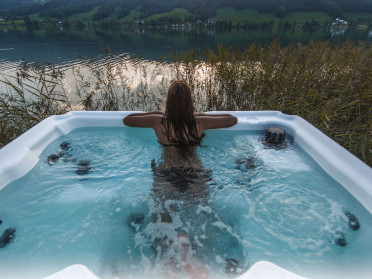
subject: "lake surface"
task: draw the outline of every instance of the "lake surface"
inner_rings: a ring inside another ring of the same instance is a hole
[[[327,30],[321,29],[314,32],[307,32],[291,31],[284,33],[236,30],[227,31],[205,30],[177,30],[149,28],[145,29],[119,29],[113,30],[100,28],[90,29],[64,29],[63,27],[51,29],[32,29],[24,27],[8,26],[0,26],[0,70],[13,69],[19,64],[22,58],[33,63],[36,59],[42,62],[51,62],[63,67],[74,61],[80,56],[88,57],[101,55],[101,49],[109,46],[113,54],[128,54],[149,60],[159,60],[161,56],[170,61],[170,53],[192,49],[202,49],[206,46],[216,48],[218,44],[247,46],[255,42],[263,44],[270,43],[274,38],[279,38],[284,46],[292,42],[299,43],[306,43],[311,40],[320,41],[335,39],[340,40],[365,40],[372,41],[372,30],[357,30],[347,29]]]

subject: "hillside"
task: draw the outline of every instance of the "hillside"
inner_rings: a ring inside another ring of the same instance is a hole
[[[275,19],[285,19],[292,16],[296,13],[302,13],[304,18],[308,17],[307,13],[312,13],[317,12],[321,19],[339,17],[344,17],[347,15],[353,15],[361,13],[372,14],[372,0],[357,0],[353,1],[347,0],[264,0],[260,1],[252,0],[188,0],[184,1],[178,0],[62,0],[2,0],[0,3],[0,17],[7,20],[15,20],[34,15],[38,15],[38,19],[73,19],[87,21],[97,21],[108,18],[120,20],[125,19],[131,19],[138,17],[143,19],[158,20],[164,18],[177,18],[182,21],[186,19],[195,21],[198,20],[205,20],[209,18],[216,18],[220,20],[257,20],[258,22]],[[310,19],[314,19],[312,14]]]

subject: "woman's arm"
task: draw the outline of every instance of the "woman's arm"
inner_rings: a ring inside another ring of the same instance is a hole
[[[155,111],[153,112],[139,113],[135,113],[127,115],[123,120],[123,123],[128,126],[133,127],[142,127],[153,128],[157,122],[158,121],[159,121],[164,117],[164,113],[159,111]]]
[[[164,113],[160,111],[154,111],[152,112],[133,113],[128,115],[129,116],[139,116],[154,115],[164,115]]]
[[[229,116],[233,116],[230,114],[214,114],[198,113],[194,113],[194,115],[195,117],[200,116],[209,116],[214,117]]]
[[[228,114],[210,114],[212,115],[206,114],[204,114],[200,116],[195,117],[198,121],[199,119],[200,127],[203,131],[207,129],[215,129],[219,128],[230,127],[236,124],[237,124],[238,120],[235,116]]]

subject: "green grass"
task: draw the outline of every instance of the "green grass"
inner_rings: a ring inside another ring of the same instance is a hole
[[[118,18],[118,13],[119,9],[117,6],[114,11],[111,15],[111,16],[104,18],[103,20],[107,21],[108,20],[117,20]]]
[[[141,18],[142,14],[142,13],[135,9],[132,9],[128,15],[122,18],[119,19],[126,20],[132,20],[137,18]]]
[[[368,29],[368,25],[357,25],[356,28],[358,30],[367,30]]]
[[[0,32],[4,32],[4,29],[14,28],[17,32],[27,32],[27,27],[23,20],[18,22],[19,23],[14,24],[14,27],[12,22],[4,22],[6,23],[0,22]]]
[[[345,13],[345,18],[346,20],[350,20],[367,19],[372,19],[372,13]]]
[[[40,18],[39,13],[33,13],[35,14],[32,14],[28,17],[32,20],[40,20]]]
[[[296,21],[299,23],[304,23],[313,19],[321,23],[329,23],[332,19],[332,17],[328,14],[324,12],[294,12],[287,14],[284,18],[284,20],[287,20],[291,22]]]
[[[274,23],[278,23],[281,20],[272,13],[260,13],[252,9],[248,9],[237,11],[233,8],[229,7],[230,8],[218,8],[217,13],[216,19],[229,21],[230,19],[233,23],[246,21],[249,22],[258,22],[258,23],[266,21],[274,21]],[[324,12],[293,12],[286,15],[282,20],[287,20],[291,22],[297,21],[299,23],[305,23],[305,22],[313,19],[321,23],[328,23],[332,18],[330,15]]]
[[[216,19],[219,20],[223,20],[235,22],[235,23],[239,21],[241,23],[245,21],[252,22],[260,22],[273,20],[275,21],[280,20],[272,13],[259,13],[256,11],[252,9],[246,9],[238,11],[237,11],[233,8],[229,7],[227,8],[220,8],[217,10],[217,14]]]
[[[100,6],[96,7],[92,10],[86,13],[79,13],[72,15],[68,17],[67,18],[68,21],[77,21],[88,22],[93,21],[93,17],[96,12],[98,11],[99,7]]]
[[[146,20],[159,20],[162,18],[166,17],[177,18],[181,20],[185,20],[183,19],[190,14],[187,10],[181,8],[177,8],[169,12],[153,15],[149,17],[146,18]]]
[[[12,24],[17,25],[23,25],[25,24],[24,20],[17,20],[13,21],[7,21],[3,22],[5,21],[0,22],[0,25],[14,25]]]

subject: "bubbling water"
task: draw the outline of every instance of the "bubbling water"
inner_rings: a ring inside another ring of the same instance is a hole
[[[371,271],[368,264],[371,259],[372,246],[368,238],[372,228],[371,215],[338,184],[323,171],[289,138],[287,148],[282,150],[268,149],[260,143],[263,132],[231,131],[208,131],[202,146],[196,150],[204,169],[181,169],[157,170],[151,162],[162,158],[163,147],[156,143],[156,137],[150,129],[120,127],[116,128],[80,128],[50,144],[40,156],[40,161],[32,171],[0,191],[0,235],[8,228],[16,229],[14,236],[0,251],[0,268],[3,276],[13,278],[32,277],[39,278],[76,263],[84,264],[101,278],[135,278],[162,277],[189,278],[197,274],[202,278],[227,278],[236,277],[248,269],[257,261],[268,260],[296,273],[313,278],[339,277],[346,278],[356,274],[361,278],[367,278]]]

